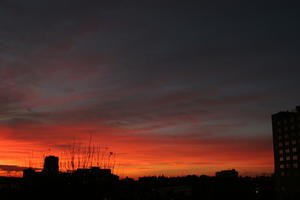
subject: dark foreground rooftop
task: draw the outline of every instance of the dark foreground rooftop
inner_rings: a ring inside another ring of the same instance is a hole
[[[218,177],[200,176],[170,177],[142,177],[137,180],[127,178],[120,180],[113,176],[104,178],[100,178],[94,174],[88,173],[89,170],[80,170],[76,173],[64,173],[49,175],[41,173],[33,177],[19,178],[12,178],[4,177],[0,178],[0,187],[1,199],[22,199],[26,198],[33,199],[83,199],[140,200],[188,200],[201,199],[205,200],[224,199],[235,199],[252,200],[275,199],[274,182],[273,177],[258,177],[254,178],[248,177]]]

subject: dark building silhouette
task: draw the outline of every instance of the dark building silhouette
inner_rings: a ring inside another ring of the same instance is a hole
[[[238,177],[238,172],[234,169],[230,170],[225,170],[218,172],[216,172],[216,177],[232,178],[234,178]]]
[[[50,173],[58,173],[59,171],[59,158],[55,156],[47,156],[46,158],[45,156],[44,165],[43,172]]]
[[[23,172],[23,178],[28,178],[33,176],[37,173],[36,172],[33,168],[26,168],[28,169],[24,169]]]
[[[23,178],[21,183],[21,188],[19,192],[26,196],[30,196],[31,200],[33,198],[41,199],[40,198],[43,194],[47,194],[47,199],[54,199],[59,196],[63,199],[105,199],[109,196],[113,196],[117,184],[118,186],[119,177],[111,172],[111,169],[102,169],[98,167],[84,168],[66,172],[59,172],[59,158],[55,156],[47,156],[44,160],[44,166],[42,170],[29,168],[24,170],[23,171]],[[0,192],[1,195],[1,189]]]
[[[300,199],[300,162],[299,164],[300,152],[300,105],[294,111],[290,111],[280,112],[272,115],[273,142],[274,154],[275,175],[277,182],[277,187],[278,195],[280,199]]]
[[[226,170],[218,172],[216,177],[190,175],[183,177],[168,177],[162,176],[140,177],[138,181],[127,177],[127,178],[119,180],[118,176],[113,174],[110,169],[104,169],[97,167],[83,168],[72,171],[53,173],[46,173],[37,169],[28,168],[24,170],[24,178],[0,177],[0,199],[8,200],[15,199],[88,199],[133,200],[199,200],[197,199],[210,200],[228,199],[235,200],[260,200],[275,199],[274,190],[274,177],[241,177],[236,170]]]

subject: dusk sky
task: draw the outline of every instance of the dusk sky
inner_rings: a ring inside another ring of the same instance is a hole
[[[300,105],[299,54],[300,41],[299,6],[277,1],[141,1],[25,0],[3,0],[0,4],[0,171],[0,175],[16,171],[42,161],[42,155],[52,154],[59,156],[70,148],[73,141],[86,143],[92,135],[94,143],[115,153],[118,166],[116,173],[122,176],[135,177],[149,175],[161,175],[172,176],[192,174],[203,174],[212,175],[219,170],[236,168],[242,175],[260,175],[273,173],[273,159],[271,115],[279,111],[292,109]]]

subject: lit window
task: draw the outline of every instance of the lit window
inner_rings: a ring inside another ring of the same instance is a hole
[[[288,162],[290,160],[290,156],[287,156],[286,159]]]
[[[298,158],[297,154],[296,156],[295,154],[292,158],[294,159],[292,160],[297,160]]]
[[[289,149],[285,149],[286,154],[287,153],[290,153],[290,150]]]
[[[284,168],[284,164],[281,164],[280,167],[282,170]]]
[[[280,161],[283,161],[284,160],[283,157],[280,157]]]
[[[292,152],[297,152],[297,148],[293,147],[295,148],[292,148]]]
[[[295,145],[296,144],[296,140],[292,140],[292,144]]]
[[[298,168],[298,163],[293,163],[293,168]]]
[[[279,150],[279,154],[282,155],[283,154],[283,150]]]

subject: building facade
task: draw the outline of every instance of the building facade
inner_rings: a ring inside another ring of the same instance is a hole
[[[274,156],[274,160],[275,176],[277,184],[277,190],[281,199],[296,199],[300,197],[300,163],[299,161],[300,155],[300,107],[299,105],[294,111],[290,111],[280,112],[272,115],[273,142]]]

